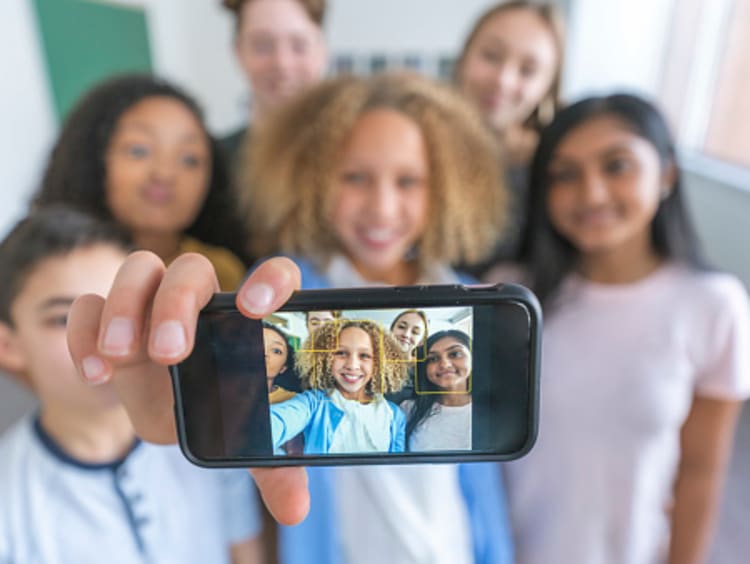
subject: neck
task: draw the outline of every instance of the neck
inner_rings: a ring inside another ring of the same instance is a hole
[[[179,233],[147,232],[134,233],[133,239],[136,245],[139,248],[151,251],[158,255],[164,262],[168,264],[178,256],[181,241],[183,236]]]
[[[378,282],[396,286],[401,285],[413,285],[419,280],[419,267],[416,261],[402,261],[402,262],[386,271],[379,272],[362,268],[357,265],[352,265],[360,276],[367,282]]]
[[[530,162],[538,141],[538,134],[534,130],[518,125],[513,125],[500,130],[495,130],[496,136],[503,151],[507,164],[516,166],[521,165],[526,165]]]
[[[467,392],[465,393],[457,393],[441,394],[438,400],[441,405],[447,406],[458,407],[466,405],[471,403],[472,399],[470,394]]]
[[[645,240],[637,241],[632,244],[623,246],[614,251],[594,253],[581,257],[579,264],[581,274],[586,278],[594,282],[605,284],[625,284],[635,282],[647,276],[660,267],[664,259],[658,255],[650,244],[650,235]]]
[[[95,412],[80,410],[76,411],[49,406],[43,408],[40,422],[42,427],[69,456],[84,463],[102,464],[112,462],[121,458],[131,449],[135,438],[133,427],[123,407],[119,406]]]

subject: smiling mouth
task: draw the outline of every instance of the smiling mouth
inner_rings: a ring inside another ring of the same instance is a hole
[[[363,379],[363,375],[359,374],[352,374],[340,373],[340,376],[344,382],[352,384],[356,383],[362,380]]]
[[[387,248],[400,240],[400,235],[392,229],[361,229],[359,232],[360,238],[367,246],[375,248]]]

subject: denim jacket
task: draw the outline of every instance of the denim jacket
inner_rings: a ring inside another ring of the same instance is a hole
[[[275,449],[304,430],[305,446],[305,454],[328,453],[336,430],[345,413],[331,401],[328,393],[320,390],[309,390],[286,401],[272,405],[270,409],[273,445]],[[391,422],[389,452],[403,452],[405,440],[405,417],[401,409],[391,402],[387,402],[393,416]]]
[[[505,495],[501,478],[501,467],[494,463],[458,464],[459,487],[467,509],[475,564],[513,564],[514,553]],[[279,559],[282,564],[344,564],[338,532],[334,476],[331,468],[319,467],[309,467],[308,471],[311,502],[310,511],[306,520],[295,526],[279,526]],[[291,257],[301,269],[303,289],[332,288],[331,282],[309,260]],[[458,275],[460,282],[468,284],[476,282],[469,277]]]

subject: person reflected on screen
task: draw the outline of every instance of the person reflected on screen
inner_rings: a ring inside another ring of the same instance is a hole
[[[298,366],[307,390],[291,399],[271,406],[272,437],[275,448],[301,432],[305,438],[305,454],[384,452],[403,452],[405,417],[397,406],[383,397],[384,392],[398,391],[403,385],[406,378],[406,368],[402,352],[396,343],[377,323],[370,321],[345,321],[341,323],[325,323],[303,347],[298,356]]]
[[[401,407],[407,415],[406,434],[408,451],[449,450],[469,450],[472,445],[472,399],[470,388],[472,369],[471,340],[463,331],[447,330],[433,334],[427,340],[425,361],[417,363],[417,378],[415,399],[402,402]]]

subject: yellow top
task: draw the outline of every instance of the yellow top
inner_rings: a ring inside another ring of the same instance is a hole
[[[222,247],[208,245],[190,237],[184,237],[180,244],[180,247],[178,255],[190,252],[198,253],[206,257],[212,264],[216,272],[219,284],[222,291],[236,291],[244,279],[246,270],[239,258],[230,251]]]
[[[290,399],[296,395],[296,393],[285,389],[280,387],[278,387],[269,393],[269,403],[272,404],[280,403],[289,399]]]

